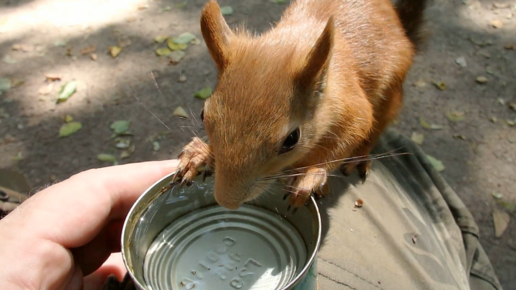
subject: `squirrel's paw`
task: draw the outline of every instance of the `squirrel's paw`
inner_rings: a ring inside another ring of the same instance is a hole
[[[369,173],[370,168],[372,161],[370,160],[364,160],[366,161],[361,161],[357,163],[355,163],[355,162],[342,165],[340,168],[341,173],[347,176],[351,174],[356,167],[359,176],[363,184],[365,182]]]
[[[215,163],[212,162],[212,155],[208,144],[205,143],[202,139],[195,137],[190,143],[186,145],[178,156],[180,161],[175,174],[173,177],[173,182],[181,180],[181,186],[185,185],[190,186],[192,183],[194,178],[202,171],[204,171],[204,177],[212,175],[212,171],[211,165]],[[207,168],[202,169],[203,165]]]
[[[327,176],[327,171],[322,168],[313,167],[308,169],[300,175],[293,178],[287,182],[286,188],[288,196],[290,194],[289,204],[297,208],[304,205],[312,193],[320,197],[324,196],[328,193]]]

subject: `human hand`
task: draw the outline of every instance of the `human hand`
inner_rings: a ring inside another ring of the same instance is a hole
[[[124,219],[136,199],[150,186],[164,176],[174,171],[177,166],[177,160],[137,163],[89,170],[75,175],[64,181],[47,188],[33,196],[0,221],[0,289],[81,289],[85,288],[94,289],[87,282],[98,284],[110,274],[116,274],[120,280],[126,272],[123,263],[110,261],[110,265],[101,267],[111,254],[120,251],[120,238]]]

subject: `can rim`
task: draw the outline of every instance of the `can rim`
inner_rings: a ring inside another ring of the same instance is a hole
[[[133,281],[139,289],[146,289],[136,278],[133,273],[134,272],[133,267],[127,256],[128,255],[124,246],[124,242],[128,233],[128,227],[132,225],[139,218],[128,218],[135,214],[135,209],[142,206],[140,203],[142,199],[147,198],[148,191],[154,190],[157,185],[162,183],[167,179],[171,179],[177,171],[174,171],[161,178],[146,189],[138,198],[131,207],[124,221],[120,243],[121,243],[121,252],[123,261],[126,268]],[[319,209],[316,201],[312,194],[310,196],[311,204],[313,205],[317,219],[317,237],[315,245],[311,254],[305,265],[298,275],[288,284],[280,290],[286,290],[291,288],[307,275],[310,268],[313,264],[315,259],[317,258],[317,254],[320,246],[322,231],[322,223]],[[155,198],[160,195],[155,195],[152,199],[148,200],[147,204],[152,203]],[[136,214],[140,216],[143,212],[141,211]]]

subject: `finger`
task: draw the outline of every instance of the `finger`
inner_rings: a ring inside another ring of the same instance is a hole
[[[91,241],[101,230],[109,220],[118,219],[123,219],[136,199],[151,185],[167,174],[173,172],[177,165],[177,160],[169,161],[147,162],[116,166],[90,170],[78,174],[65,181],[54,185],[38,193],[26,201],[5,218],[14,220],[19,224],[24,226],[24,230],[29,231],[38,236],[60,244],[68,248],[80,247]]]
[[[121,235],[123,224],[123,220],[118,220],[111,222],[91,241],[85,245],[71,250],[76,264],[80,266],[84,275],[88,275],[100,267],[110,257],[111,253],[118,252],[120,251]]]

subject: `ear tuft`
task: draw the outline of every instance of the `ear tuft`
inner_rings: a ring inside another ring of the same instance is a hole
[[[218,69],[221,71],[226,67],[228,61],[227,54],[228,49],[231,37],[232,37],[233,33],[226,22],[220,11],[220,8],[216,1],[210,0],[204,7],[202,13],[200,23],[202,35],[207,45],[209,51]]]

